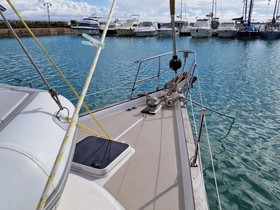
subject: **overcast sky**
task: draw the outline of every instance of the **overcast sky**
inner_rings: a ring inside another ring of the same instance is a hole
[[[29,20],[47,20],[47,8],[44,3],[49,2],[52,6],[49,8],[51,20],[62,20],[66,21],[73,20],[79,20],[94,13],[99,16],[106,17],[108,13],[112,0],[33,0],[11,0],[24,19]],[[149,20],[158,21],[169,21],[169,0],[117,0],[117,7],[114,13],[114,18],[125,19],[132,14],[139,14],[141,21]],[[194,21],[196,17],[205,17],[212,9],[212,0],[176,0],[176,14],[179,16],[182,10],[183,17],[187,17],[187,20]],[[226,21],[242,16],[243,0],[216,0],[216,16],[220,18],[222,21]],[[272,14],[274,9],[275,0],[254,0],[254,8],[252,17],[253,21],[265,21],[272,18]],[[17,19],[6,2],[5,0],[0,0],[0,4],[8,9],[5,14],[8,19]]]

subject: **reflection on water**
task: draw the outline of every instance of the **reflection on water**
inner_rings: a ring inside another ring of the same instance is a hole
[[[216,171],[223,209],[280,209],[280,187],[279,183],[280,147],[279,139],[280,111],[280,41],[273,41],[255,40],[251,41],[220,39],[216,38],[208,39],[194,39],[187,37],[178,37],[178,49],[189,49],[197,52],[198,70],[205,104],[221,112],[229,114],[236,118],[230,133],[226,136],[232,121],[207,111],[206,114],[211,144],[213,148]],[[170,39],[147,38],[123,38],[109,37],[99,60],[89,92],[97,92],[133,81],[137,68],[134,61],[172,50]],[[38,37],[60,68],[77,90],[80,92],[96,49],[79,44],[83,37],[65,36]],[[43,83],[35,73],[30,63],[19,48],[14,39],[0,39],[0,82],[16,85],[20,82],[24,85],[31,83],[35,88],[44,88]],[[52,86],[57,89],[59,93],[70,98],[75,98],[69,89],[52,67],[31,38],[22,38],[23,42],[27,47],[39,67]],[[211,209],[217,209],[216,197],[213,176],[207,151],[206,139],[202,138],[202,157],[204,164],[205,180]],[[87,98],[86,101],[91,107],[96,108],[125,98],[130,95],[125,86],[119,91],[112,90]],[[196,85],[193,92],[193,99],[199,100],[195,94],[197,90]]]

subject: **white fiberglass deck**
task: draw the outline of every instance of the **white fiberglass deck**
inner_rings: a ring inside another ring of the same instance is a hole
[[[185,140],[192,141],[191,137],[182,137],[182,132],[185,132],[183,123],[178,119],[178,115],[182,116],[177,110],[181,111],[179,103],[176,105],[177,111],[173,108],[163,108],[154,115],[141,114],[141,110],[145,107],[142,105],[129,103],[131,104],[121,104],[119,108],[112,112],[104,112],[96,113],[101,123],[114,140],[124,141],[135,149],[135,153],[117,166],[107,176],[103,177],[93,176],[72,171],[60,204],[59,209],[75,209],[76,205],[87,205],[76,207],[80,209],[100,209],[101,204],[97,202],[98,195],[84,195],[87,196],[93,196],[91,203],[90,198],[86,198],[87,202],[73,201],[73,191],[76,191],[75,182],[71,183],[77,176],[89,183],[82,186],[92,187],[92,182],[97,183],[106,190],[120,203],[123,208],[128,209],[194,209],[193,187],[191,182],[190,170],[195,170],[202,183],[199,184],[203,191],[198,191],[200,197],[205,197],[202,200],[204,210],[206,204],[203,181],[200,176],[199,167],[190,169],[188,165],[189,159],[185,144]],[[82,123],[95,128],[97,127],[87,115],[81,118]],[[81,129],[78,138],[80,140],[87,136]],[[135,107],[129,111],[125,111],[125,109]],[[112,201],[112,196],[107,199]],[[70,198],[71,202],[67,203]],[[102,198],[98,201],[102,202]]]

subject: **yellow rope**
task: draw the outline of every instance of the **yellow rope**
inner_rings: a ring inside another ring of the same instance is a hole
[[[102,45],[99,45],[91,67],[87,77],[80,97],[78,101],[70,124],[66,133],[66,137],[63,142],[67,139],[73,135],[74,129],[70,129],[75,125],[78,120],[78,115],[83,104],[84,99],[88,90],[88,87],[93,75],[99,57],[102,49]],[[59,162],[56,161],[52,169],[49,177],[37,207],[37,209],[42,210],[45,208],[46,201],[48,197],[50,192],[59,166]],[[112,15],[114,9],[116,4],[116,0],[113,0],[112,6],[110,11],[106,25],[100,40],[101,44],[103,44],[105,39],[106,35]],[[62,144],[59,151],[58,155],[55,160],[59,160],[59,155],[64,153],[65,148],[65,144]]]
[[[79,122],[76,122],[76,126],[77,125],[86,130],[88,130],[88,132],[83,130],[80,132],[82,132],[86,133],[91,134],[102,137],[103,138],[107,138],[107,137],[96,131],[83,124]],[[73,119],[70,117],[66,117],[69,122]]]
[[[77,121],[77,125],[89,131],[95,135],[99,136],[103,138],[106,138],[106,136],[105,136],[90,128],[78,122]]]
[[[25,27],[34,39],[41,49],[45,54],[57,71],[65,81],[77,98],[79,98],[79,94],[77,92],[65,76],[59,68],[55,63],[43,46],[41,44],[34,34],[30,29],[23,19],[14,6],[10,1],[11,0],[6,0],[7,2],[10,6],[21,21]],[[83,102],[83,106],[89,114],[94,120],[101,129],[105,134],[108,137],[105,137],[111,140],[111,138],[104,128],[103,127],[99,122],[98,120],[91,111],[87,105]]]

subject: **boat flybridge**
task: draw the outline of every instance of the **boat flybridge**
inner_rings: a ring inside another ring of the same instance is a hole
[[[98,17],[94,14],[89,17],[85,18],[79,22],[77,26],[71,26],[72,30],[74,31],[76,35],[82,35],[80,34],[85,33],[93,35],[99,35],[99,31],[100,27],[99,17]]]
[[[50,87],[31,57],[3,15],[2,6],[0,13],[34,66],[50,90],[46,91],[4,85],[0,86],[1,106],[0,143],[0,177],[0,209],[102,209],[170,209],[205,210],[209,209],[206,195],[199,150],[199,142],[204,114],[202,114],[198,131],[194,129],[196,136],[195,140],[188,112],[188,107],[193,86],[198,78],[196,74],[196,53],[190,50],[176,50],[175,38],[173,41],[173,51],[160,55],[137,61],[139,66],[131,90],[130,99],[91,112],[83,102],[89,82],[93,74],[97,62],[95,58],[81,95],[74,91],[79,99],[75,108],[70,101],[60,95]],[[100,41],[84,35],[88,39],[85,44],[98,47],[96,59],[100,54],[115,4],[114,0],[107,24]],[[171,21],[175,32],[174,15],[174,1],[171,1]],[[90,112],[86,114],[78,114],[82,105]],[[151,71],[142,70],[152,66]]]

